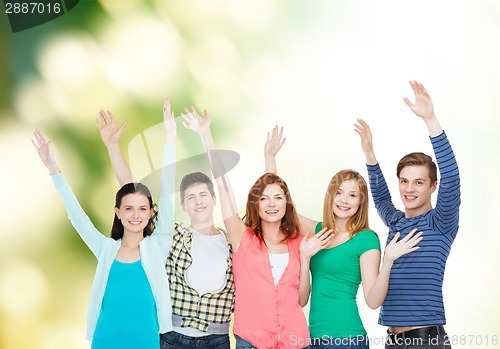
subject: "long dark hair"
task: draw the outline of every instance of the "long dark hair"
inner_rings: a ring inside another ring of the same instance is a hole
[[[140,183],[127,183],[118,190],[115,201],[115,207],[120,208],[123,197],[130,194],[141,194],[147,197],[149,202],[150,208],[155,208],[153,203],[152,196],[148,188],[144,184]],[[121,221],[115,212],[113,224],[111,232],[111,237],[116,240],[121,239],[124,233],[124,229],[123,225]],[[144,229],[143,234],[144,237],[151,235],[154,229],[157,212],[155,212],[149,220],[148,223]]]
[[[285,236],[285,240],[297,238],[300,234],[300,226],[297,213],[287,185],[284,180],[275,174],[267,173],[260,177],[250,189],[246,206],[246,213],[243,219],[245,224],[252,229],[261,242],[264,242],[261,220],[258,209],[260,199],[266,187],[272,184],[277,184],[284,192],[286,199],[286,211],[284,216],[281,221],[280,229]]]

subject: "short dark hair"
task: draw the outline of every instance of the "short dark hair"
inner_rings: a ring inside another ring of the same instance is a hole
[[[214,185],[210,178],[205,174],[201,172],[194,172],[188,174],[183,177],[180,186],[180,195],[181,203],[185,203],[184,202],[185,191],[190,187],[196,184],[206,184],[210,193],[212,197],[215,197]]]
[[[154,206],[151,194],[147,186],[141,183],[127,183],[119,189],[116,195],[115,204],[115,208],[120,208],[122,201],[123,197],[130,194],[141,194],[147,197],[149,202],[150,208],[154,208]],[[121,221],[115,212],[113,224],[111,232],[111,237],[116,240],[121,239],[124,233],[124,229],[123,225]],[[144,229],[143,234],[144,237],[151,235],[154,229],[154,222],[156,217],[156,213],[149,219],[148,223]]]
[[[404,167],[411,166],[425,166],[428,168],[429,176],[431,181],[431,185],[437,181],[437,167],[431,157],[423,153],[419,152],[412,152],[403,157],[399,162],[397,166],[397,177],[400,178],[400,173]]]

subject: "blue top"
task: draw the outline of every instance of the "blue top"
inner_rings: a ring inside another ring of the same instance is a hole
[[[165,263],[171,243],[173,232],[173,223],[175,196],[175,144],[165,144],[162,170],[161,189],[158,208],[158,221],[156,227],[151,236],[144,238],[139,245],[142,266],[145,271],[152,289],[156,303],[159,332],[164,333],[172,330],[171,307],[168,280],[165,270]],[[96,257],[98,261],[90,296],[87,315],[87,326],[86,339],[92,340],[100,311],[110,270],[121,244],[121,240],[115,240],[100,233],[83,210],[61,172],[52,176],[53,182],[66,209],[69,218],[72,224],[85,243]]]
[[[381,218],[389,230],[387,244],[392,240],[396,232],[401,231],[401,237],[406,236],[412,229],[416,228],[423,233],[423,239],[418,245],[420,249],[396,259],[391,270],[388,292],[380,311],[379,324],[387,326],[403,326],[444,325],[446,321],[443,301],[442,286],[446,262],[453,242],[458,231],[460,198],[460,181],[458,167],[451,147],[445,133],[439,135],[430,139],[434,150],[440,175],[440,181],[436,206],[424,214],[410,218],[405,218],[405,213],[397,209],[393,205],[389,191],[379,165],[367,165],[370,186],[375,205]]]
[[[159,349],[159,326],[156,314],[156,306],[154,296],[145,272],[140,260],[130,263],[121,262],[115,259],[111,267],[98,321],[92,343],[92,349]]]

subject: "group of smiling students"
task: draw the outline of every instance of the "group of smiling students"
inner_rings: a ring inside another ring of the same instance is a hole
[[[244,218],[240,218],[231,185],[212,137],[208,112],[201,116],[193,106],[181,114],[184,126],[200,135],[217,185],[225,229],[215,227],[213,213],[216,202],[214,186],[208,175],[199,172],[184,175],[180,185],[181,208],[189,215],[190,224],[174,223],[175,163],[176,122],[168,98],[164,106],[165,143],[158,209],[153,204],[152,195],[146,186],[135,181],[118,145],[125,123],[117,128],[112,113],[101,111],[97,120],[102,140],[108,149],[113,169],[122,187],[116,195],[115,214],[111,237],[105,237],[92,224],[66,182],[55,160],[50,140],[36,129],[33,143],[43,163],[48,169],[73,225],[98,260],[87,316],[87,339],[91,340],[93,349],[214,348],[230,348],[230,322],[234,312],[233,330],[237,348],[369,348],[369,341],[357,308],[356,297],[360,283],[367,304],[372,310],[381,306],[379,323],[388,327],[386,348],[450,348],[444,327],[445,321],[442,288],[445,264],[457,231],[460,200],[460,179],[453,151],[434,113],[432,101],[421,83],[410,81],[416,98],[413,104],[406,96],[404,102],[427,126],[440,173],[439,195],[433,209],[430,195],[438,188],[437,168],[431,157],[422,153],[410,153],[401,159],[397,168],[400,195],[405,208],[403,212],[394,207],[388,188],[374,153],[371,133],[367,123],[359,118],[355,125],[366,160],[371,193],[380,217],[390,230],[382,259],[379,238],[368,226],[368,187],[362,176],[354,170],[343,170],[334,175],[327,187],[321,221],[310,219],[297,213],[286,183],[277,174],[275,156],[285,141],[282,128],[275,127],[268,135],[265,147],[266,171],[249,190]],[[302,309],[307,304],[311,296],[309,325]]]

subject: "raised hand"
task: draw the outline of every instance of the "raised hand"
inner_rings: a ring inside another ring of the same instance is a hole
[[[435,117],[434,113],[433,104],[430,96],[427,92],[424,86],[420,83],[416,81],[409,81],[415,95],[415,104],[411,103],[407,97],[403,97],[404,101],[413,112],[418,116],[424,119],[429,119]]]
[[[57,165],[53,151],[51,145],[51,141],[38,129],[34,131],[35,142],[32,138],[32,143],[37,151],[40,158],[45,166],[49,171],[51,175],[55,174],[60,172],[59,168]]]
[[[163,108],[163,123],[165,131],[166,137],[166,141],[171,143],[175,142],[175,138],[177,130],[174,113],[171,109],[171,103],[168,97],[165,101]]]
[[[404,255],[419,249],[416,245],[423,239],[422,232],[416,233],[417,229],[413,229],[409,234],[402,239],[398,241],[401,233],[397,232],[391,242],[386,246],[384,254],[384,260],[391,262]]]
[[[373,151],[373,147],[372,136],[369,126],[365,121],[361,119],[357,119],[358,124],[354,124],[355,128],[355,132],[360,136],[361,142],[362,152],[367,153]]]
[[[366,159],[366,163],[370,165],[374,165],[378,163],[373,149],[372,133],[371,133],[369,125],[365,121],[361,119],[357,119],[358,124],[354,124],[355,128],[354,131],[360,136],[361,142],[361,147]]]
[[[300,258],[304,260],[309,260],[313,256],[319,251],[326,248],[329,244],[331,239],[334,237],[333,233],[333,229],[323,228],[322,230],[313,236],[309,237],[304,237],[301,242],[299,247],[300,251]]]
[[[184,118],[183,125],[184,127],[193,131],[199,134],[210,130],[210,116],[205,109],[203,118],[197,111],[194,106],[191,105],[191,110],[187,108],[184,108],[185,111],[186,112],[180,115]]]
[[[116,126],[114,117],[110,111],[105,112],[104,110],[99,110],[99,117],[96,118],[96,122],[98,126],[101,138],[106,147],[110,146],[118,143],[125,126],[126,126],[126,122],[123,122],[119,128]]]
[[[271,132],[268,132],[267,136],[267,140],[264,147],[264,153],[266,157],[275,157],[275,156],[278,152],[287,139],[283,137],[283,133],[284,129],[283,127],[279,128],[276,125]]]

